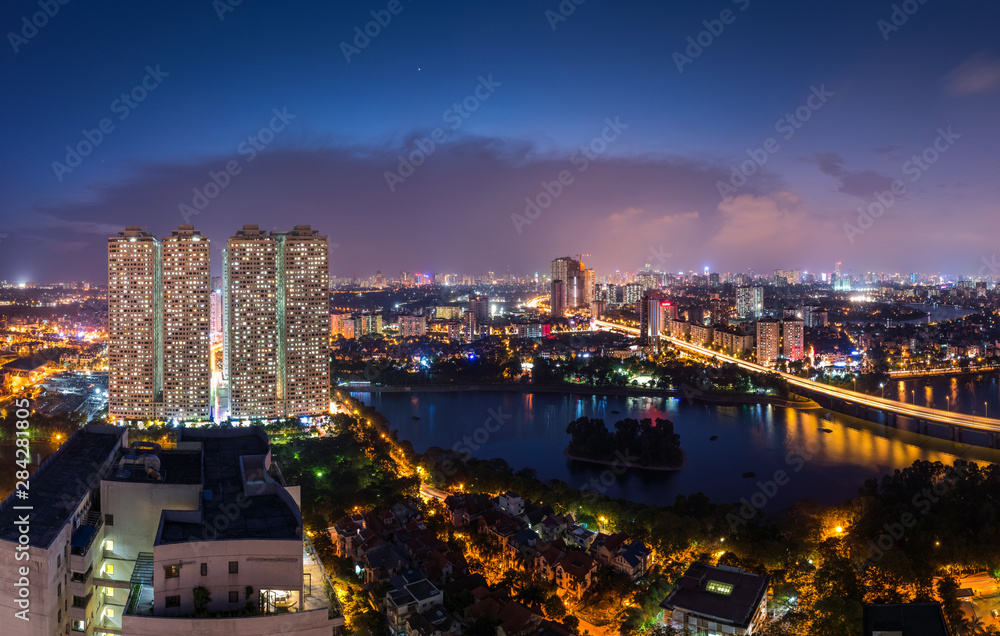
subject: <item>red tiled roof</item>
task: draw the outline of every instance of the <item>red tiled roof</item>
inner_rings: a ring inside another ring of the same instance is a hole
[[[587,575],[594,569],[595,562],[593,558],[581,552],[571,550],[559,564],[566,573],[578,579],[585,579]]]

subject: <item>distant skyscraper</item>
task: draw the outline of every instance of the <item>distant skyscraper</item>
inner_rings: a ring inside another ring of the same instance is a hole
[[[575,296],[576,279],[582,267],[579,262],[569,257],[562,257],[551,261],[551,291],[550,298],[551,316],[560,317],[565,315],[568,309],[576,306],[570,302]]]
[[[426,333],[427,321],[425,316],[402,315],[398,317],[398,324],[399,336],[402,338],[418,336],[424,336]]]
[[[594,271],[586,269],[583,263],[570,257],[561,257],[551,262],[550,304],[552,317],[565,316],[567,312],[582,307],[589,307],[589,303],[594,299],[596,276]]]
[[[641,284],[635,283],[630,283],[623,286],[622,303],[626,305],[633,305],[641,301],[642,295],[645,290]]]
[[[156,405],[161,398],[162,384],[162,362],[160,354],[162,343],[161,247],[157,239],[137,226],[127,226],[125,230],[108,239],[108,320],[109,342],[109,416],[113,419],[153,419],[157,416]]]
[[[764,291],[762,287],[741,286],[737,290],[737,313],[740,318],[749,319],[758,319],[763,315],[764,301]]]
[[[477,323],[482,323],[490,320],[490,312],[489,297],[486,295],[469,295],[469,308],[475,315]]]
[[[795,361],[802,360],[804,356],[804,321],[797,318],[789,318],[783,321],[782,330],[782,354],[786,359]]]
[[[478,333],[478,327],[475,312],[471,310],[464,311],[462,322],[462,330],[463,338],[467,341],[472,341],[477,339]]]
[[[210,288],[210,241],[202,236],[190,225],[183,225],[162,241],[163,321],[163,408],[161,418],[168,420],[188,420],[209,419],[211,377],[209,342],[210,305],[209,300]]]
[[[550,284],[551,288],[550,295],[550,304],[552,317],[557,317],[565,315],[566,307],[566,286],[564,280],[552,280]]]
[[[668,326],[668,321],[673,304],[659,292],[652,291],[644,295],[640,304],[640,338],[647,344],[654,344],[658,343],[660,335]]]
[[[325,412],[329,409],[329,362],[328,358],[329,306],[327,291],[328,269],[328,242],[309,226],[299,225],[290,232],[272,232],[268,235],[256,225],[247,225],[228,241],[224,268],[226,276],[224,311],[225,315],[228,375],[230,387],[230,413],[233,418],[270,419]]]
[[[383,319],[381,314],[373,314],[365,313],[356,317],[355,322],[355,335],[360,338],[365,335],[377,335],[382,333],[383,329]]]
[[[818,305],[807,304],[803,306],[802,313],[805,324],[805,326],[811,328],[826,327],[828,323],[828,312]]]
[[[607,304],[605,300],[600,299],[596,299],[590,303],[590,307],[591,317],[595,319],[600,319],[605,313]]]
[[[756,349],[757,363],[763,365],[769,365],[776,361],[779,357],[780,327],[781,323],[777,320],[772,318],[766,318],[758,321],[756,329],[757,333],[756,342]]]
[[[724,325],[728,323],[729,313],[729,306],[726,300],[716,294],[709,299],[709,311],[712,323],[719,325]]]
[[[784,285],[797,284],[801,281],[802,275],[801,270],[794,269],[790,270],[778,269],[774,271],[775,284]]]
[[[222,309],[222,293],[221,286],[212,289],[209,296],[210,308],[210,334],[214,336],[216,334],[221,334],[223,330]]]
[[[580,306],[588,306],[595,300],[596,286],[596,270],[583,268],[583,281],[582,300],[577,304]],[[585,267],[584,266],[581,262],[581,267]]]

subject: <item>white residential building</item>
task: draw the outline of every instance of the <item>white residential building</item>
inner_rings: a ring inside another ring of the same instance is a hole
[[[235,419],[272,419],[320,413],[329,411],[329,349],[330,317],[327,287],[328,273],[328,240],[306,225],[297,226],[290,232],[272,232],[268,235],[256,225],[246,225],[229,240],[224,259],[224,323],[227,334],[224,355],[230,392],[230,415]]]
[[[125,230],[108,239],[108,321],[109,345],[109,416],[116,419],[155,419],[157,406],[162,390],[162,363],[160,352],[162,346],[161,281],[161,246],[158,240],[139,226],[127,226]]]
[[[0,631],[25,636],[60,634],[159,636],[164,634],[209,635],[215,634],[332,636],[344,620],[332,617],[321,580],[305,588],[302,529],[298,487],[287,487],[272,478],[270,444],[261,429],[182,429],[175,449],[161,449],[156,443],[129,442],[126,428],[90,425],[70,438],[30,479],[30,528],[25,561],[18,558],[23,543],[17,521],[24,501],[10,496],[0,507],[0,586],[13,591],[23,576],[28,604],[20,608],[16,593],[0,597]],[[26,622],[15,614],[26,608]]]
[[[163,317],[162,321],[163,399],[162,419],[186,421],[195,420],[207,420],[209,416],[211,381],[210,356],[210,241],[189,225],[182,225],[162,242]]]

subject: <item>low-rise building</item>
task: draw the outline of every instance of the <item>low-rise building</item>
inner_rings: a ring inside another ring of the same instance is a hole
[[[767,594],[771,577],[753,574],[739,568],[727,566],[712,566],[695,562],[685,573],[674,590],[659,604],[664,610],[664,624],[679,630],[686,630],[707,636],[720,636],[724,635],[747,636],[759,633],[767,619]]]
[[[640,540],[624,546],[623,546],[619,552],[611,561],[611,565],[614,569],[627,575],[634,581],[644,577],[648,571],[651,564],[651,552]]]
[[[554,572],[556,585],[568,595],[580,599],[585,591],[589,588],[598,569],[598,564],[596,560],[581,551],[571,550],[555,566]]]
[[[442,605],[444,601],[444,594],[421,572],[409,572],[392,579],[397,586],[386,594],[384,605],[385,613],[394,634],[405,633],[407,620],[413,616],[425,613],[433,607]]]
[[[519,515],[524,511],[524,501],[522,497],[516,493],[509,491],[499,495],[497,503],[500,509],[509,514],[514,516]]]
[[[54,363],[49,358],[39,356],[19,358],[0,367],[0,378],[3,382],[4,389],[10,393],[15,393],[23,387],[35,384],[44,377],[46,367]],[[59,362],[57,356],[54,365]]]

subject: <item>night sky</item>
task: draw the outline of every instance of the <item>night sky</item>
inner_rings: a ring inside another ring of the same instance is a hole
[[[55,15],[46,17],[38,1],[6,1],[0,6],[3,134],[0,162],[0,281],[106,280],[106,238],[130,223],[162,236],[188,221],[213,239],[213,270],[220,271],[223,240],[246,222],[283,230],[307,222],[331,237],[331,273],[341,277],[400,272],[544,273],[553,257],[585,253],[600,275],[650,264],[659,270],[768,271],[778,267],[830,272],[838,260],[846,270],[975,274],[997,254],[1000,135],[1000,3],[993,1],[823,2],[741,0],[642,2],[527,0],[311,2],[250,0],[119,2],[41,0]],[[400,171],[400,154],[422,164]],[[859,206],[875,213],[859,219]]]

